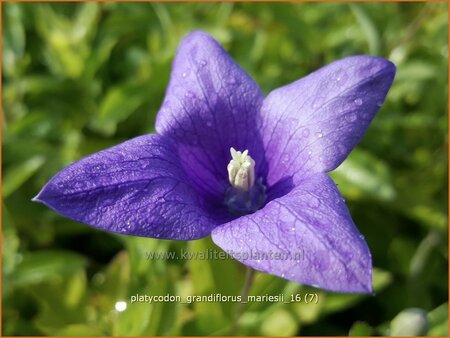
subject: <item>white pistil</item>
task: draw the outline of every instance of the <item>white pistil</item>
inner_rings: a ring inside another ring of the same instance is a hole
[[[255,180],[255,163],[253,159],[248,155],[248,149],[242,152],[238,151],[231,147],[230,151],[232,158],[227,167],[229,178],[229,182],[234,188],[246,191],[250,190],[254,184]]]

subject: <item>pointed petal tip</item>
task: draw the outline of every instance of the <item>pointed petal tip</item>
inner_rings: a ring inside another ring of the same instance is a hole
[[[195,43],[203,41],[217,43],[213,36],[208,33],[204,31],[198,30],[194,30],[185,35],[183,39],[182,40],[181,44],[188,43]]]
[[[39,190],[39,193],[30,200],[33,202],[43,203],[43,200],[41,198],[42,193],[45,187],[43,189],[42,188],[40,192]]]

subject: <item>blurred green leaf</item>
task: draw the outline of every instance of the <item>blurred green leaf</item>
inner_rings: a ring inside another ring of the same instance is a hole
[[[348,294],[328,293],[320,297],[323,304],[321,313],[322,315],[330,313],[334,313],[353,306],[365,298],[370,296],[369,295],[357,294]],[[379,292],[384,288],[391,283],[392,277],[390,273],[381,269],[373,268],[373,286],[375,294]]]
[[[25,52],[25,46],[26,40],[23,19],[22,7],[17,4],[12,4],[5,7],[3,17],[5,24],[2,38],[2,67],[4,75],[11,77],[17,76],[22,72],[24,64],[23,63],[23,59]]]
[[[360,149],[354,149],[350,155],[331,175],[336,181],[342,193],[347,197],[351,199],[359,199],[364,196],[370,197],[378,200],[385,201],[392,200],[395,196],[395,191],[391,181],[391,176],[390,171],[386,164],[369,153]]]
[[[371,326],[364,322],[355,322],[350,329],[349,334],[349,336],[371,336],[373,333],[373,329]]]
[[[50,251],[28,252],[23,254],[21,262],[17,266],[14,275],[14,288],[18,288],[40,283],[48,280],[61,278],[61,277],[75,272],[86,265],[86,259],[79,255],[68,251],[64,251],[48,250]]]
[[[17,263],[17,254],[19,246],[20,241],[17,235],[17,232],[7,208],[3,203],[2,206],[2,244],[3,242],[2,251],[2,275],[4,278],[9,276],[13,272],[15,267]],[[10,289],[8,285],[4,283],[4,289]]]
[[[390,328],[390,336],[423,336],[427,334],[428,328],[428,322],[426,314],[424,310],[416,308],[409,308],[404,310],[400,313],[391,321]]]
[[[444,303],[438,307],[428,313],[429,330],[427,336],[448,336],[448,303]]]
[[[269,317],[264,320],[261,327],[261,334],[265,336],[293,336],[297,332],[298,326],[296,321],[289,312],[282,308],[281,308],[276,311],[272,313]]]
[[[239,295],[244,283],[244,272],[241,265],[232,259],[203,259],[199,255],[197,258],[191,259],[188,263],[190,270],[193,286],[193,295],[200,295],[220,294],[228,296],[235,296]],[[194,306],[199,317],[199,325],[204,333],[211,333],[227,325],[234,317],[237,303],[229,302],[196,302]],[[191,252],[205,255],[214,250],[220,250],[212,241],[209,237],[201,240],[191,241],[188,246]]]
[[[65,272],[57,278],[49,279],[42,283],[30,287],[31,293],[37,300],[41,310],[34,321],[35,326],[45,333],[49,334],[56,331],[61,330],[68,325],[85,322],[87,317],[87,307],[85,306],[87,282],[85,272],[80,269],[71,273]]]
[[[358,21],[367,39],[369,46],[369,50],[371,54],[376,55],[380,54],[380,38],[375,25],[368,14],[365,10],[364,7],[357,3],[349,3],[350,8]]]
[[[148,92],[143,83],[128,83],[111,89],[106,93],[105,97],[100,104],[98,116],[93,121],[92,127],[97,131],[105,135],[109,136],[115,133],[118,123],[126,119],[140,107],[148,98]]]
[[[9,169],[3,180],[2,193],[3,198],[6,198],[16,190],[23,184],[43,165],[45,161],[44,157],[40,155],[36,155],[28,160]]]
[[[105,332],[103,332],[96,327],[83,324],[72,324],[64,327],[60,329],[55,331],[55,335],[62,336],[103,336]]]

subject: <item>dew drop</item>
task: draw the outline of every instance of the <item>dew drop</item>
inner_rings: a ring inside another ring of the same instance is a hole
[[[347,78],[347,74],[345,70],[343,69],[339,69],[336,76],[336,82],[337,82],[342,85],[343,84],[346,82]]]
[[[308,205],[312,208],[317,208],[320,204],[320,200],[313,196],[312,195],[308,201]]]
[[[182,77],[185,78],[189,75],[190,71],[190,69],[186,69],[182,74]]]
[[[203,59],[200,59],[198,62],[199,66],[202,67],[206,66],[207,65],[207,61]]]
[[[288,154],[284,154],[282,158],[282,162],[287,163],[290,161],[290,155]]]
[[[337,146],[339,154],[343,155],[344,154],[348,151],[347,150],[346,146],[345,146],[342,144],[338,144],[338,146]]]
[[[376,104],[379,108],[380,107],[383,105],[383,102],[381,101],[377,101]]]
[[[353,113],[350,113],[346,114],[345,118],[348,122],[352,123],[356,121],[357,120],[357,116],[356,114],[352,112]]]
[[[361,98],[358,98],[354,100],[354,103],[359,106],[361,106],[363,102]]]
[[[285,273],[282,273],[281,276],[283,279],[285,277]]]
[[[371,116],[369,113],[365,112],[361,115],[362,119],[367,120],[369,120]]]
[[[219,96],[215,93],[212,93],[210,96],[209,100],[212,105],[213,105],[217,104],[219,100]]]
[[[291,230],[292,231],[294,232],[296,229],[295,227],[292,227]]]
[[[323,133],[321,132],[317,132],[316,134],[317,138],[322,138],[323,137]]]
[[[237,84],[238,82],[237,78],[233,76],[230,76],[230,77],[226,79],[226,82],[229,84],[234,85],[232,84]]]
[[[194,98],[195,96],[191,91],[187,91],[185,94],[185,97],[188,98]]]

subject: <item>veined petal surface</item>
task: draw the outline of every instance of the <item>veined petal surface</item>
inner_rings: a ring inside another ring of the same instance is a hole
[[[372,265],[370,252],[363,237],[356,228],[345,204],[333,181],[325,173],[317,173],[305,180],[285,196],[272,200],[262,209],[253,214],[244,216],[216,228],[212,232],[213,241],[219,246],[238,260],[254,269],[279,276],[297,282],[339,292],[367,293],[372,291]]]
[[[170,137],[177,142],[183,165],[196,184],[211,197],[221,199],[228,184],[227,165],[230,160],[230,147],[242,151],[247,149],[257,164],[257,174],[263,171],[264,162],[264,152],[259,134],[259,111],[263,100],[263,96],[258,86],[250,76],[238,65],[231,58],[219,44],[219,43],[206,33],[195,31],[186,36],[180,45],[173,63],[171,76],[166,95],[156,121],[156,129],[159,133]]]
[[[261,111],[263,122],[262,131],[269,171],[268,176],[269,185],[275,183],[284,177],[294,177],[294,183],[311,172],[327,172],[336,168],[349,154],[365,133],[370,123],[381,106],[392,83],[395,73],[395,67],[390,61],[378,57],[361,55],[349,57],[334,62],[293,83],[272,91],[264,101]]]
[[[207,236],[217,223],[215,219],[208,210],[207,204],[192,186],[181,165],[175,145],[170,139],[160,135],[152,134],[135,138],[113,147],[88,156],[66,167],[48,182],[35,199],[43,203],[63,215],[74,220],[85,223],[100,229],[124,234],[165,239],[191,240]]]

